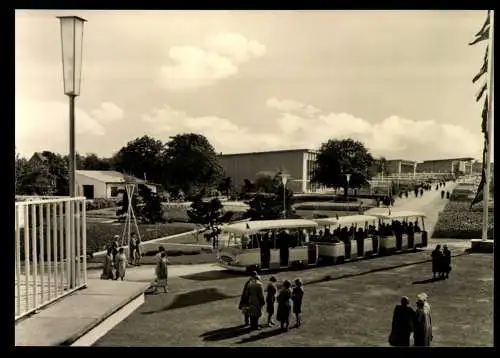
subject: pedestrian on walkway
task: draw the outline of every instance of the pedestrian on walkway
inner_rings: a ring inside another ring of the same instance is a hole
[[[392,323],[392,327],[391,332],[389,338],[389,345],[397,347],[410,347],[410,336],[414,329],[414,323],[416,318],[415,311],[410,306],[409,298],[406,295],[401,298],[400,304],[395,306],[393,313]]]
[[[238,305],[239,310],[243,313],[244,317],[244,322],[245,326],[250,324],[250,319],[248,307],[249,307],[249,303],[248,286],[253,277],[257,277],[257,272],[253,271],[250,278],[245,282],[240,299],[239,306]]]
[[[295,314],[296,320],[296,326],[298,329],[301,325],[301,315],[302,311],[301,310],[304,293],[302,279],[298,278],[294,281],[295,285],[292,291],[293,313]]]
[[[433,338],[432,331],[432,322],[430,309],[426,309],[424,300],[418,299],[416,304],[417,308],[415,312],[414,331],[414,346],[430,346]]]
[[[441,250],[441,245],[436,245],[435,249],[433,250],[431,254],[432,262],[432,268],[433,278],[435,278],[438,273],[440,277],[441,275],[443,263],[443,254]]]
[[[164,293],[168,293],[168,261],[167,254],[165,250],[164,250],[160,252],[160,258],[156,266],[156,278],[155,287],[153,293],[157,292],[159,287],[163,287]]]
[[[277,298],[278,303],[277,318],[281,325],[281,330],[288,330],[291,311],[292,305],[292,291],[290,290],[291,284],[289,280],[285,280],[283,283],[283,286]]]
[[[116,279],[120,278],[123,282],[125,276],[127,265],[127,258],[124,251],[124,247],[120,248],[116,257],[115,265],[116,269]]]
[[[441,192],[441,199],[444,199],[445,192],[443,189]]]
[[[103,267],[103,271],[101,275],[101,279],[107,280],[112,279],[114,279],[114,275],[113,271],[114,265],[113,260],[112,247],[109,247],[106,253]]]
[[[443,247],[443,270],[445,277],[445,278],[449,278],[449,273],[450,273],[452,269],[451,260],[451,253],[446,244]]]
[[[274,315],[277,290],[276,282],[277,282],[276,278],[272,275],[269,280],[269,282],[266,289],[266,309],[268,316],[268,326],[270,327],[274,325],[274,323],[272,320],[272,316]]]
[[[262,314],[262,309],[265,303],[264,292],[262,283],[259,276],[257,275],[252,277],[249,283],[247,288],[248,292],[248,308],[250,320],[250,325],[251,329],[256,330],[260,330],[259,323],[259,319]]]

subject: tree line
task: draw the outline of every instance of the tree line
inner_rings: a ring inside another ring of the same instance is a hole
[[[95,154],[76,155],[76,168],[80,170],[114,170],[140,178],[159,185],[173,198],[179,197],[192,199],[200,195],[206,196],[215,190],[225,195],[240,198],[250,193],[275,193],[277,181],[275,177],[260,177],[254,180],[247,179],[242,183],[233,183],[231,178],[225,175],[219,163],[215,149],[205,136],[193,133],[185,133],[171,137],[165,142],[146,135],[135,139],[129,142],[109,158],[102,158]],[[386,172],[385,159],[375,160],[363,143],[348,138],[340,140],[331,139],[322,144],[318,152],[316,162],[311,174],[313,183],[332,188],[343,188],[347,194],[347,187],[356,188],[365,185],[370,178],[380,172]],[[15,173],[16,195],[68,195],[69,190],[68,171],[68,156],[46,151],[41,153],[43,160],[29,160],[16,153],[16,168]]]

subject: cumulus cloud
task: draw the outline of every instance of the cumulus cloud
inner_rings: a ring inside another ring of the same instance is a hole
[[[24,155],[31,155],[34,151],[49,150],[59,152],[64,152],[68,147],[68,133],[69,129],[68,114],[68,104],[65,102],[49,101],[27,100],[20,98],[16,98],[15,107],[15,135],[16,149]],[[123,115],[123,111],[115,105],[106,101],[98,109],[89,112],[93,114],[90,114],[77,106],[75,109],[75,115],[76,125],[75,132],[77,136],[83,135],[90,136],[102,136],[106,133],[105,128],[101,122],[120,119]]]
[[[481,134],[471,132],[460,126],[447,123],[439,123],[433,120],[419,121],[404,118],[394,115],[375,123],[371,123],[365,120],[346,113],[326,113],[314,107],[290,100],[278,100],[274,98],[267,101],[268,107],[279,110],[278,125],[286,135],[285,141],[291,141],[298,146],[315,147],[320,143],[332,138],[339,139],[349,137],[361,141],[376,155],[381,155],[391,158],[415,159],[419,160],[463,156],[472,156],[477,158],[482,149]]]
[[[168,53],[170,61],[174,64],[161,66],[161,70],[163,83],[166,88],[172,90],[191,89],[213,85],[217,81],[234,75],[238,73],[240,65],[252,59],[262,57],[266,51],[266,47],[255,40],[248,40],[243,35],[234,33],[221,33],[216,35],[208,37],[204,47],[184,46],[175,46],[170,48]]]
[[[422,160],[469,156],[479,159],[482,148],[481,133],[473,133],[457,125],[451,124],[442,124],[435,121],[417,121],[396,116],[391,116],[376,123],[372,123],[347,113],[326,113],[313,106],[291,100],[279,100],[271,97],[266,104],[277,111],[273,120],[268,121],[269,130],[265,133],[255,130],[255,128],[239,126],[229,119],[212,116],[194,117],[185,112],[177,110],[169,106],[165,106],[142,117],[143,121],[151,124],[151,134],[166,139],[172,135],[185,132],[193,132],[205,135],[215,147],[218,152],[229,153],[269,150],[307,148],[316,149],[323,142],[332,138],[337,139],[352,138],[363,142],[374,155],[394,159]]]
[[[104,102],[96,109],[92,110],[93,117],[100,121],[104,121],[113,122],[118,121],[122,119],[124,114],[123,110],[115,104],[110,102]]]

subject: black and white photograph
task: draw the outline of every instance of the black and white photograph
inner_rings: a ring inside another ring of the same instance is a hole
[[[493,347],[494,151],[494,10],[29,10],[15,9],[15,282],[15,346],[134,347],[387,347]]]

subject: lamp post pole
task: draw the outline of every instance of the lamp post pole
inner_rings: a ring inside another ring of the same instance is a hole
[[[281,178],[283,186],[283,218],[286,219],[286,187],[288,179],[288,175],[283,173],[281,174]]]
[[[69,97],[69,156],[68,160],[69,182],[69,195],[71,199],[77,196],[76,183],[76,162],[75,139],[75,99],[80,93],[82,65],[83,35],[83,28],[86,20],[80,17],[74,16],[59,16],[61,32],[61,41],[63,72],[64,90],[64,94]],[[69,289],[75,288],[77,283],[76,260],[81,260],[81,258],[76,256],[76,235],[75,212],[75,201],[70,199],[69,211],[67,214],[70,218],[70,234],[66,242],[70,250],[68,279]],[[82,259],[86,260],[86,256]]]

